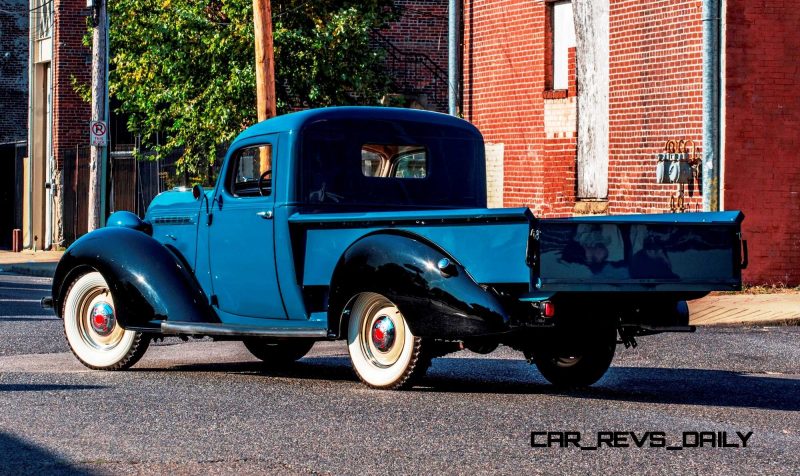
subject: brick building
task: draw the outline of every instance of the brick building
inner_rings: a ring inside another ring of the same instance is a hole
[[[23,199],[22,227],[23,243],[26,248],[46,249],[63,244],[63,226],[62,219],[67,188],[72,182],[70,177],[63,177],[65,160],[74,164],[78,146],[86,143],[88,135],[89,107],[77,94],[72,83],[87,84],[90,80],[90,50],[81,43],[86,30],[86,18],[89,12],[83,0],[35,0],[30,4],[30,84],[27,107],[30,111],[27,122],[29,130],[25,188]]]
[[[571,2],[532,0],[465,0],[464,5],[464,29],[463,114],[485,134],[490,178],[504,184],[489,201],[507,206],[530,206],[539,216],[565,216],[584,213],[668,213],[682,187],[687,211],[702,210],[701,182],[682,185],[655,183],[656,156],[669,140],[684,141],[702,152],[702,0],[610,0],[608,24],[608,148],[599,160],[606,160],[607,196],[581,196],[575,181],[583,171],[576,164],[577,123],[574,57],[574,27],[563,18],[571,18]],[[800,65],[800,10],[786,2],[753,2],[730,0],[723,2],[722,34],[723,94],[721,201],[723,209],[741,209],[746,215],[744,230],[750,246],[750,266],[745,275],[746,281],[800,284],[800,163],[796,156],[798,141]]]
[[[3,7],[0,11],[0,103],[4,112],[0,117],[0,144],[14,143],[26,139],[27,135],[28,43],[28,2],[21,0],[11,0],[3,3]]]
[[[0,109],[2,113],[0,117],[0,247],[11,247],[12,230],[21,226],[21,190],[25,149],[25,143],[27,139],[28,89],[28,2],[21,0],[6,0],[0,10]]]

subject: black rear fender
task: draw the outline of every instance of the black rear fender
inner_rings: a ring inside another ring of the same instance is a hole
[[[64,254],[57,267],[52,286],[55,313],[61,318],[66,293],[73,281],[86,272],[97,271],[101,273],[108,284],[115,303],[116,318],[123,328],[151,328],[150,321],[168,319],[195,322],[220,322],[196,279],[182,258],[144,232],[124,227],[110,227],[94,231],[77,240]]]
[[[382,294],[395,303],[403,314],[414,334],[418,336],[455,339],[472,336],[502,333],[508,330],[509,316],[497,297],[477,284],[457,261],[435,245],[416,235],[397,231],[383,231],[366,236],[349,247],[340,259],[332,277],[329,305],[329,321],[332,329],[343,335],[346,322],[342,315],[352,303],[354,296],[361,292],[374,292]],[[449,264],[444,271],[440,270],[439,262],[446,259]]]

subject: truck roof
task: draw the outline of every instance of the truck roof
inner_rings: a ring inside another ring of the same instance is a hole
[[[258,135],[301,130],[305,125],[321,120],[337,120],[342,119],[400,121],[423,123],[461,129],[465,132],[482,140],[480,133],[471,123],[456,117],[436,112],[411,109],[384,107],[354,106],[344,106],[313,109],[282,115],[260,122],[248,128],[237,136],[233,143]]]

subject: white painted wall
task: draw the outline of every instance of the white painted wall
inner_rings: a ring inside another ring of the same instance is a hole
[[[485,143],[487,191],[487,208],[503,208],[503,193],[504,171],[503,161],[504,159],[504,143]]]

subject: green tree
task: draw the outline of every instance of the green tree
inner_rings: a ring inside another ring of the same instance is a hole
[[[228,142],[244,128],[256,122],[254,48],[252,0],[116,0],[109,2],[111,62],[110,92],[121,102],[120,112],[129,115],[128,129],[143,136],[146,145],[163,152],[179,149],[184,151],[178,163],[178,170],[195,174],[203,171],[221,144]],[[280,114],[307,107],[352,104],[376,104],[388,89],[389,78],[381,66],[383,53],[369,46],[370,32],[396,18],[397,13],[392,0],[346,1],[272,0],[275,54],[277,107]],[[162,132],[167,139],[159,145],[147,141]]]

